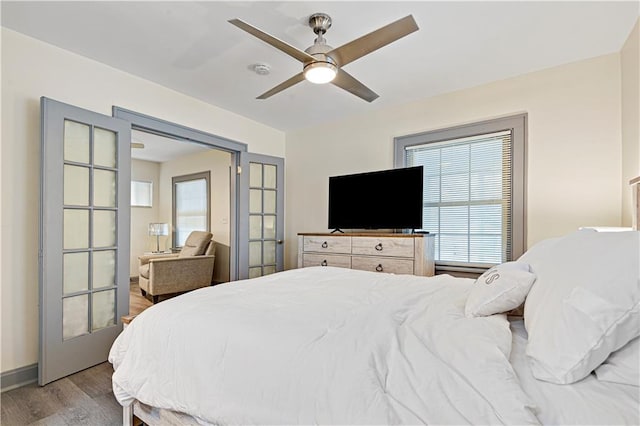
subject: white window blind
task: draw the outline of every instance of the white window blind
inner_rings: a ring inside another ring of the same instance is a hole
[[[197,179],[180,182],[175,182],[175,241],[176,247],[182,247],[188,236],[191,232],[197,230],[206,231],[208,222],[208,187],[206,179]]]
[[[407,167],[423,165],[424,169],[424,186],[423,229],[435,233],[436,261],[438,265],[481,267],[510,260],[512,241],[512,130],[506,130],[479,135],[413,145],[405,147],[405,163]]]
[[[131,180],[131,207],[152,207],[152,199],[153,193],[152,186],[152,182],[139,181]]]

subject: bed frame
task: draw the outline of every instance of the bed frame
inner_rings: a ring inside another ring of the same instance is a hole
[[[189,426],[201,426],[201,424],[193,417],[186,414],[165,409],[153,407],[135,400],[132,404],[127,407],[123,407],[123,426],[129,426],[138,425],[140,421],[147,425],[163,425],[180,426],[184,425]],[[134,415],[139,421],[134,423]]]
[[[134,426],[134,416],[146,424],[151,425],[170,425],[174,426],[189,425],[201,425],[193,417],[186,414],[160,408],[150,406],[135,400],[132,404],[123,408],[123,426]],[[631,186],[633,199],[632,206],[633,210],[632,219],[632,225],[634,230],[638,230],[640,226],[640,175],[629,182]]]

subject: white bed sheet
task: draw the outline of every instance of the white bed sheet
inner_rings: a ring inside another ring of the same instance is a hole
[[[532,374],[526,354],[527,334],[523,320],[511,321],[511,326],[513,342],[510,360],[515,370],[523,389],[536,404],[536,414],[542,424],[575,425],[640,425],[640,387],[626,385],[598,380],[593,373],[577,383],[566,385],[559,385],[535,379]]]
[[[187,413],[207,423],[228,424],[539,424],[509,362],[511,335],[508,322],[503,314],[482,318],[465,318],[464,305],[473,281],[444,276],[430,278],[318,267],[293,270],[259,278],[199,290],[159,303],[138,316],[116,340],[109,357],[115,368],[113,379],[114,395],[124,406],[136,399],[151,406]]]

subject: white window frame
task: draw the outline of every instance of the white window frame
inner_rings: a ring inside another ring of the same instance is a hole
[[[511,219],[512,223],[511,230],[511,252],[507,254],[507,260],[514,260],[524,253],[526,246],[526,151],[527,141],[527,113],[511,116],[414,134],[394,138],[394,167],[406,167],[406,149],[413,146],[445,141],[508,130],[512,131],[512,170]],[[480,272],[488,267],[486,265],[466,263],[454,264],[450,262],[436,262],[436,268],[440,271],[465,272]]]

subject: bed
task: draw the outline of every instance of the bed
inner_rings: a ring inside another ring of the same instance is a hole
[[[108,359],[114,365],[113,392],[123,408],[123,423],[130,424],[134,414],[149,424],[640,424],[640,235],[639,231],[601,232],[585,228],[560,238],[541,241],[516,261],[498,265],[475,280],[442,275],[427,277],[378,273],[328,267],[304,268],[198,290],[161,303],[141,313],[115,341]],[[504,313],[524,303],[524,318],[509,317]]]

